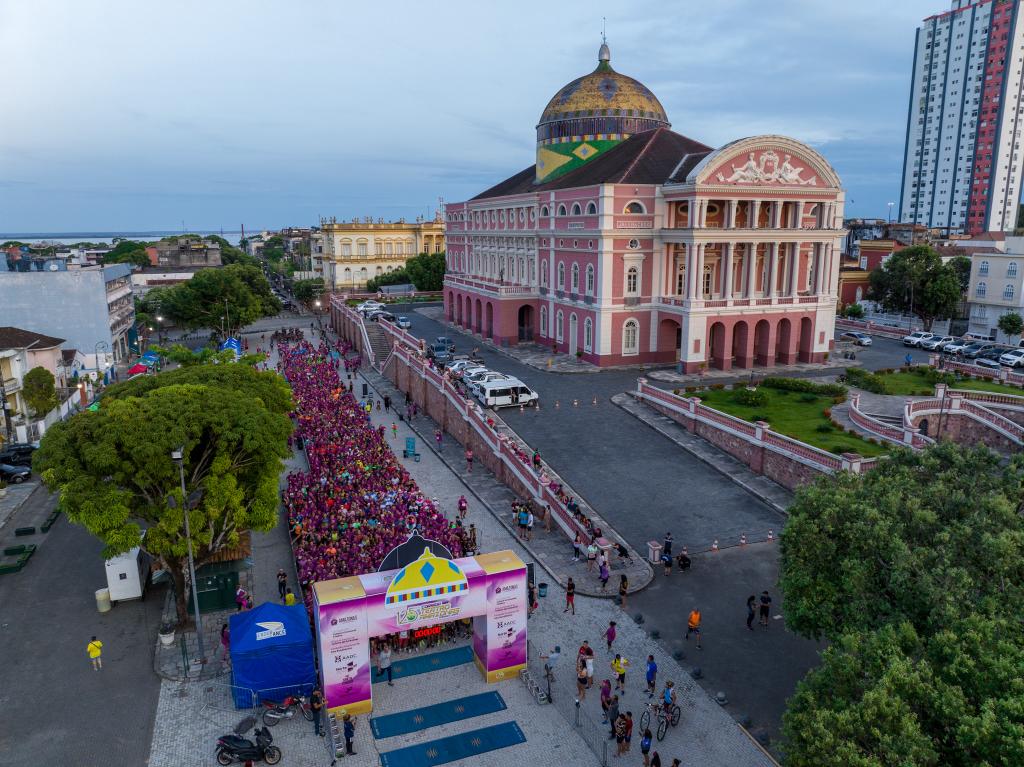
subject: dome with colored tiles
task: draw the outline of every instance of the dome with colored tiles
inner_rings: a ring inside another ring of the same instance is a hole
[[[456,594],[468,590],[468,582],[465,575],[455,562],[434,555],[429,548],[425,548],[423,554],[412,563],[401,569],[392,580],[386,592],[385,605],[405,605],[450,594]]]
[[[569,83],[559,90],[546,106],[537,125],[537,182],[549,180],[581,165],[634,134],[670,125],[664,109],[654,94],[643,84],[632,78],[614,71],[610,64],[610,48],[604,43],[600,47],[598,66],[594,71]]]

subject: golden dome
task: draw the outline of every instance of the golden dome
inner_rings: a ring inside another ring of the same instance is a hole
[[[563,120],[594,117],[618,117],[657,121],[668,127],[669,123],[663,107],[653,93],[643,84],[632,78],[614,71],[610,65],[610,53],[606,45],[602,45],[597,68],[592,72],[569,83],[559,90],[549,102],[543,112],[538,125],[538,129],[546,124]]]

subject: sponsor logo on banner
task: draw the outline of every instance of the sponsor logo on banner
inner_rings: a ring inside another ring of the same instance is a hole
[[[276,621],[269,621],[267,622],[257,622],[256,625],[261,627],[265,630],[256,632],[256,640],[259,641],[270,638],[284,636],[287,634],[283,623]]]

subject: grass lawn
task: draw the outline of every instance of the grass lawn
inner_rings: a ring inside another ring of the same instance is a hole
[[[832,453],[851,452],[867,457],[883,454],[888,451],[888,443],[873,444],[860,437],[839,430],[824,416],[824,410],[834,405],[831,397],[784,391],[761,387],[761,391],[768,392],[769,402],[762,406],[747,406],[736,401],[736,390],[704,390],[695,393],[705,405],[748,421],[765,420],[771,425],[772,430]],[[818,426],[827,425],[832,428],[826,432],[818,432]]]
[[[934,394],[934,387],[926,380],[924,376],[915,370],[909,372],[901,371],[883,375],[891,394],[925,396]],[[957,382],[952,388],[994,392],[1024,396],[1024,389],[983,379],[971,380],[964,379]]]

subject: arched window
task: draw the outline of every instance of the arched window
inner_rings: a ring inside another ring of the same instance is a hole
[[[540,215],[543,217],[548,217],[549,215],[549,210],[548,206],[545,205],[541,207]]]
[[[357,254],[360,256],[368,256],[368,240],[359,240],[357,243]]]
[[[987,287],[985,282],[979,282],[976,287],[976,297],[984,297],[987,291]]]
[[[988,275],[989,271],[989,263],[986,259],[980,262],[979,269],[979,275]]]
[[[1007,267],[1006,277],[1016,277],[1018,272],[1018,266],[1017,262],[1010,262]]]
[[[368,271],[366,267],[360,268],[359,277],[360,281],[364,283],[368,280]]]
[[[626,276],[626,293],[630,295],[635,295],[638,290],[638,281],[639,271],[636,266],[631,266],[627,269]]]
[[[593,343],[593,319],[587,318],[584,323],[584,350],[587,352],[591,352]]]
[[[385,255],[393,255],[393,249],[394,245],[391,241],[385,242]]]
[[[681,259],[677,269],[676,278],[675,291],[676,295],[685,295],[686,277],[686,265],[685,258]]]
[[[592,201],[587,204],[587,215],[596,215],[597,211],[597,205]]]
[[[380,276],[384,273],[382,267],[378,266],[375,271],[375,276]]]
[[[563,339],[563,313],[560,309],[556,314],[556,318],[555,335],[557,341],[562,343]]]
[[[560,216],[565,216],[567,211],[565,205],[561,203],[558,207],[557,211],[557,215]]]
[[[1014,286],[1011,284],[1007,284],[1004,288],[1003,296],[1003,300],[1012,300],[1014,296]]]
[[[711,266],[704,266],[704,270],[702,282],[702,294],[706,297],[710,297],[712,290],[712,283],[713,275]]]
[[[572,215],[576,216],[582,214],[582,208],[578,202],[573,204],[572,209]]]
[[[344,283],[351,283],[352,279],[352,273],[350,268],[345,268],[343,274],[343,279]]]
[[[639,331],[639,327],[638,322],[634,319],[629,319],[623,324],[622,351],[622,355],[633,355],[639,353],[638,339]]]
[[[588,265],[586,269],[586,295],[594,295],[595,271],[593,265]]]
[[[547,307],[542,306],[540,310],[540,335],[543,337],[547,337],[548,334],[547,329]]]
[[[540,268],[540,281],[542,286],[546,287],[548,283],[548,275],[547,271],[546,260],[541,261]]]
[[[630,201],[625,207],[623,212],[626,214],[645,214],[646,211],[642,203],[638,201]]]
[[[557,280],[556,287],[560,290],[564,289],[565,283],[565,267],[563,262],[559,262],[557,268]]]
[[[576,294],[579,290],[579,268],[578,264],[574,263],[571,270],[571,291]]]

